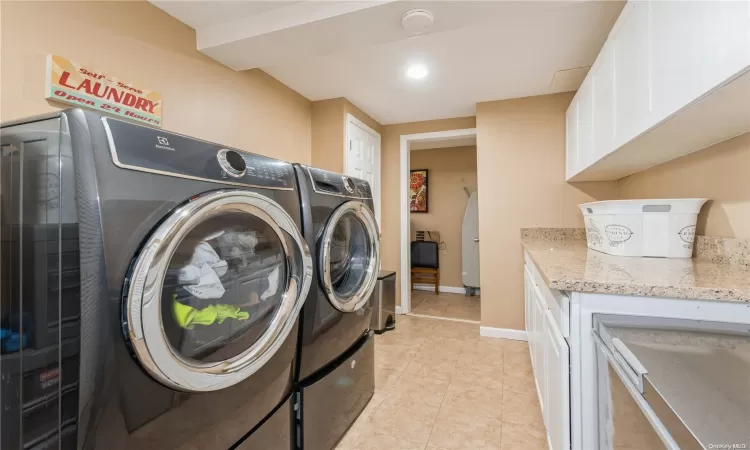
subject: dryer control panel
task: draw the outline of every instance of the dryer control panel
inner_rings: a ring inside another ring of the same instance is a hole
[[[372,199],[372,194],[371,187],[367,181],[358,178],[350,177],[340,174],[310,167],[306,167],[313,182],[315,191],[321,194],[328,194],[361,199]]]
[[[186,178],[198,179],[223,183],[281,189],[294,189],[295,181],[292,165],[282,161],[200,140],[111,118],[102,118],[108,137],[112,160],[118,167]]]

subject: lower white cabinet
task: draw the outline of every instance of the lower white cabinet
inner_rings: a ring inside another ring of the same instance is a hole
[[[531,284],[532,296],[533,334],[533,348],[531,357],[534,370],[536,384],[538,391],[540,404],[546,426],[546,393],[547,387],[546,378],[545,344],[545,322],[543,301],[536,285]]]
[[[530,285],[532,277],[527,266],[524,266],[524,277],[525,315],[525,327],[527,331],[527,334],[531,332],[532,324],[532,316],[530,307],[531,305],[530,298],[531,292]]]
[[[548,435],[550,450],[561,450],[570,448],[570,419],[569,396],[570,381],[569,364],[569,348],[549,310],[545,314],[545,332],[544,336],[546,385],[545,392],[545,419]]]
[[[529,255],[525,254],[524,280],[526,325],[530,353],[550,450],[594,450],[606,448],[600,444],[600,432],[597,349],[592,335],[594,314],[654,317],[734,323],[750,324],[750,311],[744,302],[646,297],[605,293],[589,293],[571,292],[564,295],[548,288]]]
[[[542,290],[549,288],[537,284],[532,276],[533,270],[526,268],[524,272],[526,324],[528,340],[534,375],[545,425],[546,426],[550,450],[570,450],[570,392],[569,347],[555,318],[548,308]]]

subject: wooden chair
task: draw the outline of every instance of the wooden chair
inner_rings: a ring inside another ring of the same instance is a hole
[[[439,248],[437,242],[429,241],[411,241],[411,287],[414,291],[414,284],[418,282],[421,283],[434,284],[434,288],[435,294],[439,294],[440,273],[439,266]]]

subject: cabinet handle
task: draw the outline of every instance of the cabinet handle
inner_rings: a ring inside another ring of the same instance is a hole
[[[641,393],[643,393],[643,375],[648,374],[647,370],[638,359],[619,338],[612,337],[612,343],[615,351],[613,353],[616,360],[628,375],[631,380],[638,388]]]
[[[662,213],[666,212],[666,213],[670,212],[672,208],[671,205],[644,205],[642,208],[642,212],[662,212]]]
[[[475,242],[479,242],[479,238],[474,238],[473,241]]]

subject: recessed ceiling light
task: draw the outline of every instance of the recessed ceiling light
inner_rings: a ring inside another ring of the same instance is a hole
[[[416,79],[420,79],[424,78],[428,75],[429,71],[426,65],[422,64],[413,64],[407,68],[406,74],[409,78]]]

